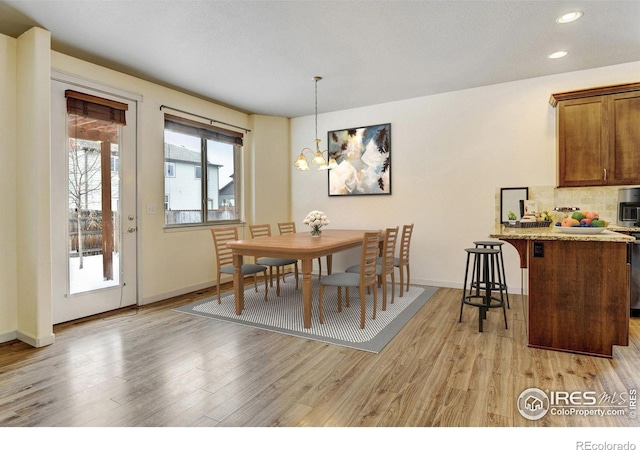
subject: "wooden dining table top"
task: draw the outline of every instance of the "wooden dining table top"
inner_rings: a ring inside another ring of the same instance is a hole
[[[366,232],[377,232],[381,230],[357,230],[335,229],[322,230],[322,235],[318,237],[312,237],[310,231],[301,232],[248,239],[244,239],[230,242],[226,245],[236,254],[256,256],[289,257],[294,255],[299,259],[310,259],[335,253],[352,248],[362,243]]]

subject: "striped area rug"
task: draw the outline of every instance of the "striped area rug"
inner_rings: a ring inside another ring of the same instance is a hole
[[[343,288],[343,310],[340,314],[337,310],[337,288],[326,286],[324,298],[324,324],[319,324],[318,305],[318,280],[314,279],[313,293],[312,324],[310,329],[303,328],[302,293],[301,289],[295,289],[295,281],[290,274],[285,283],[281,283],[281,295],[277,297],[275,286],[269,289],[268,301],[264,301],[264,283],[260,284],[256,294],[252,284],[245,291],[245,309],[240,316],[235,314],[235,304],[233,292],[223,296],[219,305],[215,296],[202,299],[194,303],[177,308],[176,311],[249,326],[376,353],[380,352],[384,347],[428,300],[436,292],[438,288],[423,286],[412,286],[400,299],[396,285],[395,302],[391,304],[390,282],[386,312],[381,310],[382,296],[381,288],[378,289],[378,307],[376,320],[371,319],[373,308],[373,294],[366,295],[367,318],[364,329],[360,329],[360,301],[358,289],[350,289],[351,306],[346,309]]]

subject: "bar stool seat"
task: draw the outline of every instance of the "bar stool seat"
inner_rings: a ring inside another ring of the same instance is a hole
[[[474,241],[476,248],[496,248],[500,251],[499,256],[496,260],[496,264],[491,267],[491,271],[497,271],[497,282],[493,285],[492,290],[497,291],[502,287],[506,300],[507,308],[510,308],[510,304],[503,256],[502,249],[504,242],[490,240],[488,241]],[[477,272],[477,260],[474,258],[474,276]],[[471,287],[475,286],[475,276],[472,280]],[[496,279],[496,275],[494,273],[494,280]]]
[[[500,251],[493,248],[476,247],[464,249],[467,253],[467,257],[461,303],[459,322],[462,322],[462,315],[464,304],[479,308],[478,321],[479,332],[483,332],[483,323],[486,318],[486,314],[489,309],[496,308],[502,308],[504,317],[505,327],[508,329],[503,285],[495,279],[495,271],[491,270],[492,267],[496,267]],[[474,285],[469,284],[469,293],[467,293],[467,282],[470,268],[478,277],[474,279],[472,278]],[[474,265],[470,267],[470,259],[473,254],[474,258]],[[498,291],[500,295],[499,297],[493,295],[493,291]]]

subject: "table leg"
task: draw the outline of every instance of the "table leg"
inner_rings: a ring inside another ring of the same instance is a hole
[[[233,277],[234,293],[236,310],[236,314],[239,315],[241,314],[244,308],[244,277],[241,269],[243,262],[243,255],[233,255],[234,272]]]
[[[302,269],[303,277],[302,284],[303,306],[303,310],[304,328],[311,328],[312,306],[312,290],[313,284],[311,275],[313,264],[312,259],[302,259]]]
[[[327,275],[330,275],[332,272],[332,255],[330,254],[326,256],[327,268]]]

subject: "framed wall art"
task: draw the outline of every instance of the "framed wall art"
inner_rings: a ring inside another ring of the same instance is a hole
[[[329,157],[334,158],[338,165],[335,169],[329,170],[328,179],[328,190],[329,196],[376,195],[391,195],[391,123],[332,131],[328,131],[328,149]]]

